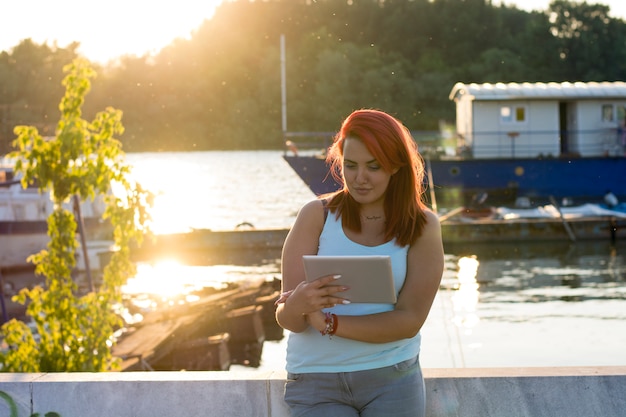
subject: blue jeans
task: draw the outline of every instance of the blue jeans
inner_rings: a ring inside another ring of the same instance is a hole
[[[288,373],[288,379],[285,386],[285,401],[289,407],[292,417],[346,417],[350,416],[371,417],[423,417],[425,413],[425,387],[418,357],[388,367],[362,371],[338,373],[308,373],[298,374]]]

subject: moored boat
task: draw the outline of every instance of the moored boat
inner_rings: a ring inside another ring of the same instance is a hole
[[[23,188],[10,167],[1,167],[0,175],[0,269],[17,269],[33,267],[25,260],[31,255],[45,249],[49,239],[47,232],[47,219],[54,209],[49,193],[40,193],[36,187]],[[109,238],[110,227],[102,218],[105,209],[104,204],[99,198],[93,201],[81,201],[80,208],[84,225],[84,231],[87,242],[99,240],[98,247],[102,247],[102,241]],[[72,209],[71,204],[67,202],[67,208]]]
[[[456,102],[456,134],[446,140],[441,136],[438,150],[423,149],[419,133],[414,135],[426,161],[428,186],[432,187],[437,203],[443,203],[453,207],[467,204],[478,193],[487,193],[491,204],[512,202],[519,197],[527,197],[539,205],[551,197],[579,202],[599,202],[609,190],[620,199],[626,199],[626,83],[563,83],[455,84],[449,98]],[[340,185],[333,179],[323,157],[318,155],[289,155],[283,157],[316,195],[337,190]]]

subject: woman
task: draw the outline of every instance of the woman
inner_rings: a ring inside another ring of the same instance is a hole
[[[438,218],[422,202],[424,170],[423,163],[408,129],[387,113],[375,110],[357,110],[347,117],[329,150],[327,158],[334,173],[340,173],[344,189],[305,204],[285,241],[282,256],[282,275],[283,295],[277,304],[276,317],[279,324],[290,331],[287,350],[288,381],[285,388],[285,400],[294,416],[423,416],[425,412],[424,384],[419,362],[420,330],[427,317],[440,283],[443,270],[443,249]],[[333,284],[334,276],[324,277],[306,284],[302,255],[390,255],[398,299],[396,305],[351,303],[341,296],[346,288]]]

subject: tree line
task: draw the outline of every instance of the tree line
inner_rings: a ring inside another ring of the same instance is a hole
[[[336,132],[342,119],[356,108],[379,108],[398,116],[412,131],[437,130],[440,120],[455,121],[455,108],[448,96],[455,82],[516,82],[609,81],[624,80],[626,72],[626,22],[611,16],[607,5],[554,0],[546,12],[527,12],[511,6],[495,5],[489,0],[234,0],[219,5],[213,17],[195,29],[190,39],[177,39],[153,56],[124,56],[112,63],[94,66],[98,74],[83,110],[88,117],[107,105],[122,110],[125,133],[119,137],[126,151],[180,151],[226,149],[269,149],[282,147],[281,102],[280,35],[286,36],[286,74],[287,130],[291,132]],[[15,124],[37,125],[42,135],[54,135],[54,120],[59,120],[58,99],[63,95],[62,68],[77,56],[78,42],[64,47],[36,44],[27,38],[9,51],[0,52],[0,154],[9,150]]]

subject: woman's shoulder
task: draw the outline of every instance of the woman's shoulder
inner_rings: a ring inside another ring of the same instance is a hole
[[[325,217],[326,204],[320,199],[316,198],[305,203],[301,208],[298,214],[298,219],[307,223],[313,222],[316,223],[321,222],[322,224]]]
[[[336,203],[336,197],[338,193],[330,193],[332,194],[321,195],[314,199],[309,201],[302,206],[301,211],[307,214],[313,213],[313,215],[318,215],[320,212],[324,214],[324,219],[326,218],[329,211],[335,211],[332,204]]]
[[[436,213],[429,209],[425,209],[423,212],[426,221],[425,222],[422,235],[441,235],[441,225],[439,217]]]
[[[307,202],[301,207],[300,212],[306,214],[319,212],[323,210],[325,205],[325,204],[321,199],[317,198],[311,200]]]
[[[438,215],[430,209],[425,209],[423,212],[426,221],[423,226],[422,232],[418,240],[423,242],[426,241],[430,241],[432,244],[441,240],[441,224]]]
[[[303,245],[306,249],[301,251],[301,253],[316,253],[311,250],[317,250],[319,236],[323,230],[324,224],[324,208],[322,203],[319,199],[315,199],[308,202],[303,205],[297,215],[294,223],[291,228],[285,246],[289,241],[289,247],[298,247]]]
[[[436,213],[431,210],[427,208],[423,210],[427,225],[431,224],[431,227],[440,227],[440,224],[439,217]]]
[[[423,223],[414,227],[420,227],[420,231],[417,238],[416,238],[411,246],[412,247],[418,246],[426,241],[434,242],[441,239],[441,226],[440,221],[438,215],[428,208],[422,209]]]

